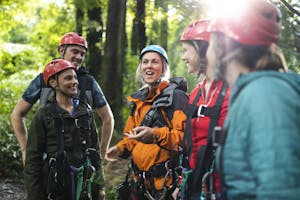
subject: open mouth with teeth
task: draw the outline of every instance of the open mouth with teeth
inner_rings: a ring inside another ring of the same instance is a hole
[[[146,71],[145,74],[145,78],[153,78],[155,74],[153,71]]]

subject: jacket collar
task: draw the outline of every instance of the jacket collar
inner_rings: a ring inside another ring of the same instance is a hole
[[[135,101],[139,100],[152,102],[158,95],[160,95],[164,88],[165,88],[169,85],[169,81],[164,81],[156,87],[154,88],[150,91],[148,86],[139,90],[133,94],[129,97],[128,96],[128,101]]]

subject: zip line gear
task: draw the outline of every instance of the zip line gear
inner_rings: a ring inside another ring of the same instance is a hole
[[[200,98],[202,90],[199,89],[193,102],[190,106],[188,113],[188,119],[185,133],[184,138],[185,147],[183,153],[183,159],[182,163],[185,174],[184,178],[183,183],[187,183],[189,187],[185,189],[185,185],[182,186],[182,195],[187,199],[199,199],[199,197],[204,195],[205,191],[202,190],[203,186],[207,184],[206,182],[202,182],[202,179],[205,174],[210,171],[213,165],[215,158],[215,151],[216,147],[212,144],[213,138],[213,132],[217,126],[220,115],[222,104],[226,94],[229,87],[227,83],[223,82],[215,103],[214,106],[210,107],[202,104],[199,106],[196,105]],[[189,162],[192,150],[192,140],[191,119],[194,118],[200,117],[202,116],[206,116],[210,117],[210,122],[208,132],[206,145],[200,148],[197,154],[197,164],[194,170],[190,169]],[[215,195],[214,192],[215,192],[211,187],[210,189],[211,195]],[[208,181],[208,184],[213,184]]]
[[[61,118],[59,114],[56,110],[56,105],[53,103],[49,103],[47,107],[54,120],[55,127],[57,128],[57,149],[56,156],[49,158],[49,165],[51,166],[49,175],[48,186],[48,190],[47,190],[49,198],[56,198],[60,197],[64,192],[64,188],[66,185],[65,178],[65,174],[68,170],[70,172],[72,196],[72,200],[77,200],[85,198],[92,199],[91,188],[91,178],[93,174],[99,166],[97,166],[97,160],[95,160],[95,155],[99,158],[99,152],[92,148],[92,143],[96,143],[92,139],[92,131],[90,119],[91,119],[91,110],[87,110],[87,112],[79,114],[78,118],[75,118],[73,127],[71,129],[73,148],[72,155],[73,153],[73,158],[66,159],[66,153],[64,145],[64,132],[65,132],[64,128],[66,121]],[[80,142],[79,128],[85,131],[84,139],[83,143]],[[82,149],[82,144],[85,146],[85,150]],[[69,164],[69,170],[67,169]]]

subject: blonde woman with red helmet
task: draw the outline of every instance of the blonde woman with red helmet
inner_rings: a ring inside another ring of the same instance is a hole
[[[278,73],[278,62],[272,58],[272,45],[278,43],[280,37],[281,21],[281,14],[278,8],[267,0],[250,0],[244,2],[244,9],[240,8],[240,13],[235,12],[235,15],[215,19],[211,23],[209,29],[211,33],[210,44],[207,52],[207,56],[209,65],[217,66],[216,71],[218,78],[225,80],[233,86],[230,101],[228,115],[224,125],[224,137],[217,155],[217,162],[221,177],[222,195],[223,199],[284,199],[295,200],[300,198],[300,175],[299,171],[300,163],[299,157],[300,153],[299,143],[300,139],[300,88],[300,76],[293,73]]]

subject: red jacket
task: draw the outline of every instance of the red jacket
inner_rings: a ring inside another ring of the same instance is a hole
[[[210,118],[208,116],[205,116],[201,117],[193,118],[191,122],[192,140],[192,152],[190,158],[190,167],[195,170],[197,159],[196,161],[197,153],[201,147],[201,146],[206,145],[207,141],[208,131],[210,122]],[[223,81],[215,81],[212,83],[208,93],[208,95],[204,101],[205,90],[204,87],[206,83],[206,79],[204,79],[203,82],[199,83],[195,89],[191,92],[190,96],[189,103],[192,104],[199,90],[202,90],[201,95],[196,105],[199,106],[202,104],[204,104],[210,107],[214,106],[216,102],[219,92],[221,89]],[[226,117],[228,109],[228,104],[229,94],[231,89],[228,89],[223,102],[218,122],[218,126],[222,127]]]

